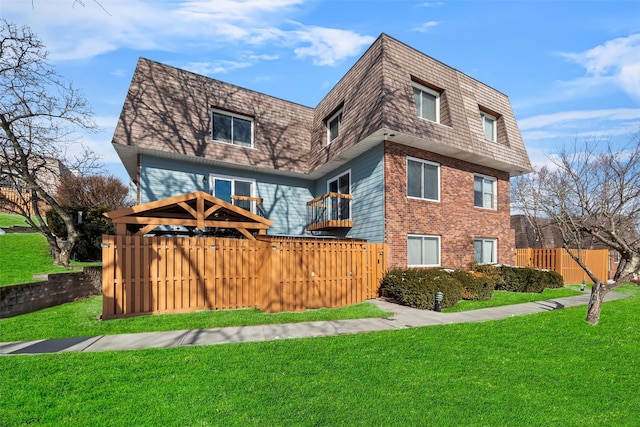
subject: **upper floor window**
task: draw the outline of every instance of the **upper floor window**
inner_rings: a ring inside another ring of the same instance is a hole
[[[408,267],[435,267],[440,265],[440,236],[418,235],[408,235],[407,256]]]
[[[478,175],[474,176],[474,206],[489,209],[496,209],[496,179],[494,178]]]
[[[216,141],[247,147],[253,147],[253,119],[230,113],[217,110],[212,110],[212,139]]]
[[[482,264],[497,263],[497,240],[495,239],[476,238],[474,241],[474,259],[476,263]]]
[[[342,118],[342,109],[337,112],[326,121],[327,133],[327,143],[330,143],[340,135],[341,122]]]
[[[440,122],[440,93],[434,90],[413,82],[413,91],[417,114],[419,117],[438,123]]]
[[[407,196],[435,201],[439,201],[439,176],[440,164],[412,158],[407,158]]]
[[[497,142],[497,136],[496,127],[497,122],[497,118],[484,112],[481,112],[481,117],[483,126],[483,130],[485,139],[493,142]]]

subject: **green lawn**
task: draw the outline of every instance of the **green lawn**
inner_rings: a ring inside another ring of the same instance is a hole
[[[303,426],[342,425],[535,426],[639,426],[640,378],[638,343],[640,339],[640,298],[636,297],[605,303],[599,326],[584,323],[585,306],[483,323],[445,325],[356,335],[211,346],[96,353],[74,353],[0,358],[0,425],[87,425],[116,426],[299,425]]]
[[[91,298],[14,317],[0,320],[0,342],[32,340],[51,338],[83,337],[127,333],[195,329],[234,326],[315,321],[320,320],[335,320],[378,317],[385,317],[391,314],[378,309],[374,304],[366,302],[343,308],[310,310],[296,313],[291,312],[281,313],[264,313],[256,309],[209,311],[191,313],[133,317],[106,321],[97,320],[102,310],[102,297]]]
[[[127,333],[195,329],[263,324],[378,317],[385,317],[391,314],[382,311],[372,304],[364,303],[338,309],[329,309],[311,310],[299,313],[264,313],[254,309],[237,310],[205,311],[194,313],[141,316],[105,321],[97,320],[102,311],[102,297],[95,297],[58,306],[11,318],[0,320],[0,342],[44,339],[94,336]],[[460,301],[458,305],[446,311],[459,311],[563,297],[582,293],[575,290],[562,288],[550,290],[538,294],[495,292],[492,301]]]
[[[42,235],[35,233],[20,234],[7,234],[0,236],[0,286],[11,284],[25,283],[32,282],[34,274],[46,273],[65,272],[70,270],[59,266],[55,266],[49,254],[49,250],[46,240]]]
[[[27,227],[28,225],[23,217],[18,215],[4,213],[0,213],[0,228],[6,228],[14,226],[22,226]]]
[[[455,306],[442,310],[445,312],[457,312],[508,305],[538,301],[558,298],[570,296],[579,295],[584,293],[578,290],[564,287],[566,288],[546,289],[541,293],[518,293],[503,291],[494,291],[491,301],[468,301],[464,300],[460,301]]]

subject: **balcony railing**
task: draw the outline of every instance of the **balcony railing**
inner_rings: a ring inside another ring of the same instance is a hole
[[[352,227],[353,223],[351,219],[351,206],[352,194],[328,193],[314,199],[307,203],[307,231],[318,231]]]
[[[248,211],[264,217],[264,212],[261,205],[264,199],[255,197],[231,195],[232,204]]]

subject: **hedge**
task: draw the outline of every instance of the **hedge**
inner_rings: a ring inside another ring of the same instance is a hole
[[[504,265],[498,265],[474,264],[471,271],[440,269],[393,269],[388,271],[383,278],[381,288],[387,292],[389,296],[401,304],[420,309],[434,309],[436,292],[443,292],[442,308],[452,307],[461,299],[470,300],[490,300],[493,294],[494,289],[515,292],[541,293],[545,288],[559,288],[564,286],[562,276],[556,272],[523,267],[515,267]]]
[[[513,292],[542,293],[545,288],[560,288],[564,286],[564,282],[562,276],[557,272],[526,267],[519,267],[504,265],[476,264],[472,266],[472,271],[485,274],[494,280],[496,290],[503,290]]]
[[[386,289],[389,295],[401,304],[416,308],[425,309],[433,309],[435,305],[435,294],[440,291],[444,294],[444,298],[442,302],[442,308],[450,307],[456,304],[463,296],[464,290],[462,284],[447,271],[443,269],[392,269],[386,273],[383,278],[381,288]]]

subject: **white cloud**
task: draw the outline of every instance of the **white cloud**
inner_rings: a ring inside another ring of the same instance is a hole
[[[629,36],[614,39],[592,48],[579,53],[560,53],[561,56],[583,66],[587,74],[587,78],[582,81],[597,85],[601,80],[613,82],[625,92],[636,99],[640,99],[640,34],[634,34]]]
[[[269,61],[278,60],[280,56],[276,55],[269,55],[265,54],[259,55],[253,54],[249,54],[248,53],[247,58],[256,61]]]
[[[439,23],[441,22],[433,21],[428,21],[413,29],[411,30],[414,31],[424,33],[429,31],[433,28],[441,24]]]
[[[207,62],[191,62],[179,67],[198,74],[205,75],[221,74],[238,69],[246,68],[251,66],[252,62],[244,62],[224,60],[217,60],[219,61]]]
[[[542,148],[527,148],[527,152],[532,166],[536,168],[546,167],[552,170],[557,169],[557,163],[559,159],[557,154],[550,151],[550,150]]]
[[[570,123],[574,123],[587,120],[592,121],[596,120],[600,121],[609,120],[619,121],[632,120],[640,120],[640,108],[620,108],[616,109],[597,110],[583,111],[568,111],[550,114],[534,116],[517,121],[521,130],[536,129]]]
[[[305,58],[310,57],[315,65],[333,65],[338,61],[357,54],[361,51],[363,47],[367,46],[374,41],[373,37],[358,34],[352,31],[312,26],[309,26],[293,32],[295,38],[308,46],[295,48],[294,53],[299,58]]]
[[[443,3],[441,2],[425,2],[419,5],[422,7],[437,7],[443,5]]]
[[[127,71],[125,68],[120,67],[111,71],[110,74],[115,77],[123,77],[126,75]]]
[[[32,9],[30,1],[12,1],[2,6],[3,14],[16,21],[25,23],[42,38],[50,52],[51,59],[59,61],[85,59],[121,49],[183,51],[196,48],[199,52],[211,52],[235,42],[272,49],[281,48],[291,49],[297,58],[311,58],[315,65],[334,65],[337,61],[360,53],[362,48],[373,41],[372,37],[348,30],[308,26],[291,21],[290,16],[304,0],[213,0],[160,2],[148,0],[112,0],[102,4],[108,10],[107,14],[88,0],[85,7],[63,7],[60,1],[37,1]],[[264,61],[277,58],[276,54],[271,52],[261,52]]]

